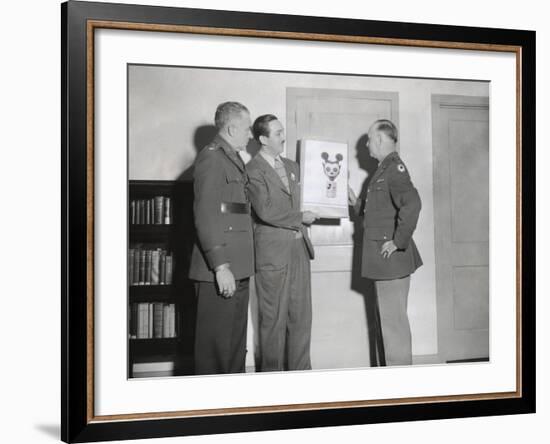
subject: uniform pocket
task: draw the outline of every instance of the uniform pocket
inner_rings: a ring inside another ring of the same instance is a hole
[[[226,175],[226,182],[229,183],[240,183],[244,182],[243,177],[243,175],[235,171],[236,172],[231,171],[233,172],[227,172]]]
[[[372,194],[374,199],[375,207],[378,209],[385,208],[391,205],[391,200],[388,188],[382,185],[378,185],[373,188]]]
[[[394,231],[393,227],[365,227],[365,238],[369,240],[392,240]]]
[[[227,233],[248,231],[252,232],[252,222],[249,214],[238,214],[228,213],[222,215],[223,219],[224,227],[224,231]]]

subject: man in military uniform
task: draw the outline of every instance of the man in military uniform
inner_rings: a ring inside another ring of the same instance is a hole
[[[246,194],[247,176],[244,163],[238,152],[245,149],[251,136],[251,120],[249,112],[245,106],[237,102],[228,102],[218,105],[214,121],[219,132],[212,142],[199,152],[195,161],[194,178],[194,216],[198,242],[193,249],[189,277],[194,280],[198,299],[195,346],[195,374],[236,373],[245,371],[246,341],[249,289],[249,278],[254,272],[253,232],[249,205]]]
[[[310,261],[315,255],[304,224],[311,224],[317,217],[314,212],[300,210],[300,173],[298,164],[281,156],[285,141],[284,128],[276,116],[268,114],[256,118],[253,127],[254,138],[262,145],[260,151],[247,165],[249,180],[248,190],[255,217],[255,242],[256,264],[255,284],[259,310],[259,335],[261,351],[261,371],[311,370],[310,349],[312,318],[310,274]]]
[[[412,365],[411,333],[407,311],[407,305],[411,274],[423,263],[412,236],[416,227],[421,207],[421,202],[418,192],[412,183],[407,169],[396,151],[398,132],[396,126],[389,120],[381,119],[373,123],[369,130],[367,146],[371,156],[380,162],[369,184],[364,205],[364,230],[361,275],[374,281],[378,300],[384,346],[386,365]],[[349,188],[349,202],[359,214],[363,204]]]

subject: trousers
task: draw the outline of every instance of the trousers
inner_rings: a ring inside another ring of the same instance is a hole
[[[379,280],[375,281],[375,285],[379,307],[382,335],[383,340],[386,365],[412,365],[412,345],[410,325],[407,310],[408,296],[410,284],[410,275],[402,278],[390,280]]]
[[[296,238],[293,242],[290,260],[283,268],[275,270],[257,270],[255,280],[259,311],[259,335],[261,351],[261,371],[306,370],[311,369],[310,348],[311,336],[312,314],[310,274],[310,261],[302,238]]]
[[[231,373],[245,373],[247,323],[248,319],[249,278],[236,281],[236,290],[232,297],[226,298],[218,294],[216,285],[212,282],[195,282],[195,288],[198,299],[195,338],[195,374],[199,375]]]

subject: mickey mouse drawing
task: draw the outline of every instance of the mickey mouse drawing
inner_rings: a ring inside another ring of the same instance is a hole
[[[323,160],[323,170],[328,179],[326,187],[326,198],[336,198],[337,190],[337,184],[336,179],[340,172],[341,168],[341,163],[343,159],[343,154],[337,153],[334,160],[329,160],[329,155],[327,152],[323,152],[321,156]]]

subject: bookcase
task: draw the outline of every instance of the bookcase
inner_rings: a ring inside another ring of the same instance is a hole
[[[193,351],[196,309],[196,302],[193,283],[187,279],[189,263],[195,236],[192,205],[193,201],[192,183],[184,181],[130,181],[128,197],[128,300],[127,330],[128,334],[128,374],[129,378],[184,375],[193,373]]]

